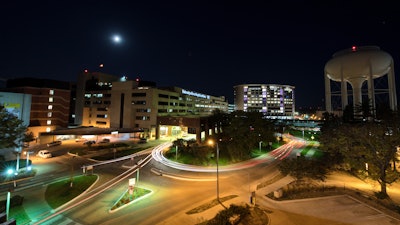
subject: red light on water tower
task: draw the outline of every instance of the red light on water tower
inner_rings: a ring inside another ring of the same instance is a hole
[[[88,70],[86,69],[83,71],[86,73],[88,73]]]
[[[354,51],[352,52],[357,51],[357,47],[356,46],[352,46],[352,51]]]

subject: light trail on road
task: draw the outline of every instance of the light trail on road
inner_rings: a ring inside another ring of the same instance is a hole
[[[269,153],[263,155],[256,158],[239,163],[226,166],[219,166],[219,171],[231,171],[249,168],[257,165],[263,163],[268,163],[273,161],[277,159],[282,160],[287,157],[292,153],[294,149],[298,149],[303,147],[307,144],[303,140],[294,138],[291,136],[286,137],[292,140],[287,143],[288,144],[283,145]],[[168,167],[180,170],[196,172],[216,172],[216,167],[208,167],[200,166],[185,164],[169,160],[164,156],[164,152],[173,144],[171,143],[166,143],[153,149],[152,154],[153,159],[159,162]]]
[[[147,157],[142,160],[136,165],[121,174],[92,190],[82,194],[79,198],[84,198],[78,201],[77,202],[77,198],[63,205],[59,208],[54,211],[57,211],[48,216],[32,224],[35,225],[42,224],[47,221],[55,217],[60,214],[65,212],[91,199],[95,197],[103,192],[107,190],[121,181],[124,180],[129,177],[137,171],[137,170],[145,165],[150,162],[152,158],[150,153]]]

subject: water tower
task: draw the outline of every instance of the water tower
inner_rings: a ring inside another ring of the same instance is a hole
[[[353,46],[352,48],[343,50],[335,53],[331,59],[325,64],[325,86],[326,108],[326,112],[333,112],[332,105],[332,96],[337,93],[341,98],[342,111],[348,104],[348,91],[353,98],[353,107],[362,103],[363,93],[367,93],[373,108],[375,109],[375,92],[374,79],[376,79],[387,75],[387,87],[378,90],[381,94],[383,92],[388,94],[390,107],[393,110],[397,110],[397,105],[395,81],[394,66],[393,59],[391,55],[376,46],[365,46],[359,47]],[[331,81],[336,82],[340,82],[340,91],[336,93],[331,93]],[[367,82],[367,90],[363,90],[363,85],[366,80]],[[351,85],[351,89],[349,92],[347,83]]]

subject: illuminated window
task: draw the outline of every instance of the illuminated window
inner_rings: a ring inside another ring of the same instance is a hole
[[[46,130],[46,132],[50,132],[51,131],[50,127],[47,127]]]
[[[51,125],[51,120],[47,120],[47,125]]]
[[[54,95],[54,90],[49,90],[49,95]]]
[[[53,105],[48,105],[48,109],[51,110],[53,109]]]
[[[49,102],[53,102],[53,97],[49,97]]]
[[[47,116],[50,117],[52,117],[52,112],[48,112]]]

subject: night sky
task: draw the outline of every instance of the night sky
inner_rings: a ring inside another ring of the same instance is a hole
[[[156,82],[158,86],[176,86],[207,94],[226,97],[233,104],[233,86],[248,83],[283,84],[296,86],[296,108],[303,107],[324,106],[324,66],[335,52],[356,45],[377,45],[394,57],[396,74],[400,74],[400,9],[395,5],[395,1],[260,1],[169,1],[52,1],[7,1],[2,3],[0,9],[0,78],[34,77],[55,79],[66,81],[76,81],[79,73],[85,69],[117,75],[125,75],[132,79],[138,78]],[[120,35],[121,40],[118,44],[112,40],[113,35]],[[104,68],[98,68],[99,63],[104,63]]]

